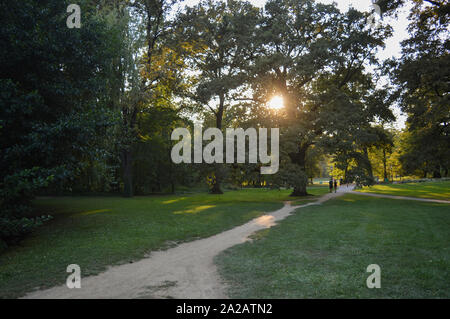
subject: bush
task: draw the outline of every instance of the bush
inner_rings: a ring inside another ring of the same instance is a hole
[[[3,216],[0,216],[0,252],[8,247],[8,245],[16,243],[25,235],[29,233],[37,227],[41,226],[45,222],[53,218],[50,216],[44,216],[32,218],[27,218],[25,217],[19,218]]]
[[[9,245],[17,242],[25,235],[52,217],[44,216],[32,218],[27,217],[31,212],[31,201],[36,191],[41,188],[47,186],[49,182],[53,179],[53,176],[48,176],[38,168],[21,170],[17,173],[6,176],[0,186],[0,251],[4,249]]]

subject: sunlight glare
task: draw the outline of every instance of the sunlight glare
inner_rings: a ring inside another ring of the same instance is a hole
[[[284,102],[283,97],[279,96],[274,96],[268,103],[268,107],[272,109],[278,110],[283,108],[284,106]]]

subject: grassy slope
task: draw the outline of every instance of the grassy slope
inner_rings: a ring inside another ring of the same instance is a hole
[[[423,198],[427,198],[445,200],[450,200],[450,181],[445,181],[441,182],[435,182],[415,183],[401,184],[381,185],[377,185],[359,190],[363,192],[385,194],[389,195],[404,196]]]
[[[130,199],[114,197],[70,197],[38,199],[35,204],[42,213],[49,213],[56,218],[39,229],[17,246],[11,248],[0,256],[0,298],[19,296],[36,287],[49,287],[65,282],[67,276],[66,269],[67,265],[74,263],[81,266],[83,276],[95,274],[105,270],[107,266],[141,258],[149,251],[167,247],[169,243],[186,241],[201,237],[207,237],[246,222],[266,212],[275,210],[282,206],[281,201],[290,200],[289,191],[275,191],[250,189],[241,191],[227,192],[222,196],[218,195],[199,194],[182,196],[165,196],[137,197]],[[318,195],[326,192],[326,188],[311,188],[310,193]]]
[[[449,245],[450,233],[450,205],[363,197],[356,195],[346,195],[338,199],[327,202],[319,207],[310,207],[299,210],[295,215],[289,217],[274,228],[257,233],[255,241],[236,246],[219,255],[216,260],[222,275],[230,284],[230,296],[237,298],[419,298],[450,297],[450,249]],[[368,264],[378,264],[381,268],[381,289],[367,289],[366,280],[369,275],[366,271]]]

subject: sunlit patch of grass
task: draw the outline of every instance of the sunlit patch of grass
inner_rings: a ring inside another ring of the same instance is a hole
[[[259,232],[252,236],[252,241],[228,249],[215,259],[220,273],[229,286],[229,297],[235,298],[450,298],[450,292],[450,249],[448,242],[450,235],[450,205],[446,204],[427,203],[368,197],[348,194],[320,205],[298,209],[296,213],[269,229]],[[367,289],[366,280],[369,275],[365,270],[369,264],[378,264],[381,268],[381,289]]]
[[[450,200],[450,181],[443,181],[439,182],[412,183],[402,184],[378,185],[367,187],[357,191],[364,192],[398,196],[402,196],[422,198],[445,200]]]
[[[216,205],[204,205],[202,206],[198,206],[193,208],[180,211],[175,211],[174,214],[195,214],[206,210],[209,209],[216,207]]]
[[[188,197],[183,197],[179,198],[170,200],[163,201],[162,204],[170,204],[178,202],[182,200],[188,199],[186,198]]]
[[[100,209],[96,210],[93,210],[79,213],[78,215],[83,216],[96,214],[100,213],[109,212],[112,210],[110,209]]]
[[[151,251],[171,247],[177,243],[211,236],[242,224],[262,215],[276,210],[282,207],[284,201],[300,200],[304,198],[289,197],[291,190],[246,189],[238,191],[228,191],[221,195],[212,195],[204,193],[162,196],[138,196],[133,198],[113,197],[51,197],[41,198],[35,201],[36,215],[49,214],[55,218],[38,229],[18,245],[11,247],[0,256],[0,297],[17,297],[37,287],[47,288],[65,282],[67,276],[66,269],[67,265],[75,263],[81,266],[83,276],[93,275],[105,270],[110,265],[119,264],[142,258]],[[311,187],[309,193],[319,195],[327,192],[326,188]]]

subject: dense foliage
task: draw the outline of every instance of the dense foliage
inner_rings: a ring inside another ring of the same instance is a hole
[[[448,175],[450,142],[448,129],[449,111],[448,4],[444,1],[413,1],[409,39],[403,43],[403,57],[385,63],[384,72],[392,78],[389,86],[379,81],[383,71],[376,54],[393,31],[389,25],[374,28],[368,22],[369,14],[352,9],[341,13],[334,4],[327,5],[310,0],[269,0],[262,10],[245,1],[201,1],[195,6],[184,9],[177,0],[79,0],[82,16],[81,29],[66,28],[68,0],[21,1],[5,0],[0,3],[0,146],[0,247],[15,242],[24,234],[51,217],[36,215],[32,209],[32,199],[38,194],[119,193],[129,197],[138,194],[162,193],[208,185],[212,193],[222,193],[222,187],[292,187],[294,195],[305,195],[308,178],[333,176],[367,185],[373,184],[377,176],[386,181],[403,174],[419,174],[437,177]],[[260,164],[172,164],[170,154],[173,143],[170,133],[177,127],[193,128],[195,122],[205,127],[280,128],[280,171],[274,176],[259,174]],[[389,127],[395,119],[390,106],[397,102],[408,116],[407,130],[399,132]],[[381,2],[382,10],[393,15],[406,1]],[[275,96],[283,97],[284,107],[278,110],[268,108],[267,103]]]
[[[19,236],[40,222],[42,218],[26,218],[30,210],[30,201],[37,191],[52,184],[64,185],[80,173],[89,162],[102,156],[101,143],[102,137],[113,118],[107,109],[105,84],[109,77],[108,68],[114,53],[109,50],[110,30],[102,17],[94,10],[87,10],[82,28],[74,32],[65,27],[67,2],[62,1],[2,1],[0,6],[2,26],[0,33],[0,47],[2,48],[0,58],[0,108],[1,128],[0,139],[1,143],[0,172],[1,177],[0,198],[2,224],[0,238],[9,241]],[[91,3],[85,2],[85,9],[91,8]]]

